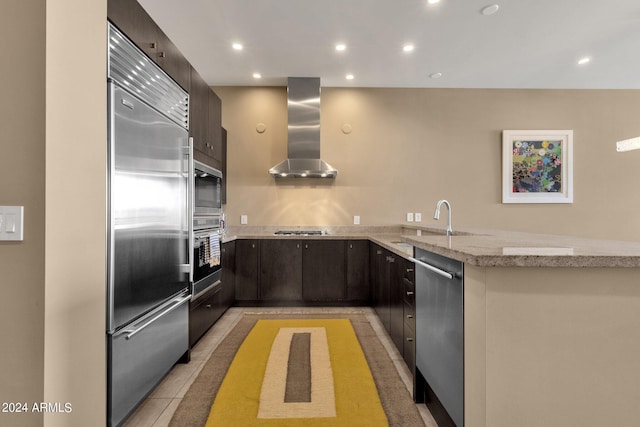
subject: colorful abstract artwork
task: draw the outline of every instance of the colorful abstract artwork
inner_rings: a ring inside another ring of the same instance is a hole
[[[565,131],[503,131],[503,203],[572,203],[572,143],[573,135],[571,130]]]
[[[513,157],[512,164],[512,192],[516,193],[529,192],[562,192],[562,140],[516,140],[512,142]]]

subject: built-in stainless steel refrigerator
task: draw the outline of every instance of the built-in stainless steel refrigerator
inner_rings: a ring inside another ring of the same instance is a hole
[[[108,103],[109,118],[108,123],[109,175],[108,180],[107,317],[106,336],[107,342],[108,426],[119,426],[181,357],[188,355],[189,252],[188,171],[188,95],[120,33],[109,24]]]

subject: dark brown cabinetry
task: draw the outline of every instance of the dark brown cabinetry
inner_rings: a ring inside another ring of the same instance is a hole
[[[389,257],[389,302],[390,322],[389,333],[397,349],[402,355],[404,344],[404,305],[403,296],[404,290],[402,277],[403,271],[403,258],[390,252]]]
[[[190,72],[191,66],[171,40],[159,29],[158,30],[156,49],[156,58],[155,62],[183,88],[187,91],[189,91],[190,85]]]
[[[369,240],[348,240],[346,249],[347,257],[346,300],[356,302],[368,304],[370,300],[369,265]]]
[[[263,301],[298,301],[302,300],[303,292],[302,286],[303,280],[302,253],[300,240],[276,239],[266,239],[261,241],[260,258],[260,299]]]
[[[372,303],[373,307],[386,330],[390,331],[390,309],[389,305],[390,299],[389,288],[390,290],[389,271],[389,251],[377,245],[371,244],[371,258],[372,294]]]
[[[251,239],[245,240],[236,240],[236,273],[235,275],[236,293],[235,297],[236,301],[257,301],[259,298],[258,288],[259,270],[259,241],[255,239]]]
[[[221,253],[222,269],[222,280],[221,303],[225,309],[231,306],[235,300],[235,263],[236,265],[235,255],[236,241],[222,243]]]
[[[193,139],[194,147],[194,155],[195,159],[204,163],[212,166],[217,169],[221,170],[223,165],[222,154],[221,100],[210,88],[201,76],[195,69],[191,68],[190,113],[190,135]]]
[[[415,292],[414,279],[414,264],[407,260],[378,245],[371,244],[371,263],[373,306],[382,323],[387,330],[396,347],[407,363],[412,373],[415,363],[415,306],[413,297]]]
[[[107,0],[107,15],[109,20],[125,34],[153,61],[157,64],[185,90],[189,91],[190,78],[189,63],[177,48],[151,18],[136,0]]]
[[[238,240],[236,251],[236,302],[273,303],[305,303],[310,304],[329,303],[370,304],[369,268],[369,240],[357,240],[315,239],[303,240],[284,239]]]
[[[415,277],[414,264],[404,259],[403,264],[404,277],[403,278],[404,328],[403,357],[411,373],[415,373],[415,331],[416,327],[415,310]]]
[[[223,308],[221,301],[221,286],[215,286],[210,291],[206,292],[191,302],[189,316],[189,346],[192,347],[197,342],[224,312],[227,308]]]
[[[303,242],[302,269],[303,273],[302,282],[303,300],[308,301],[315,301],[337,302],[345,300],[346,274],[345,241],[337,240],[309,240]]]
[[[236,241],[223,243],[221,250],[222,256],[222,279],[221,284],[217,285],[194,300],[191,301],[189,319],[189,343],[191,348],[222,315],[233,303],[235,298],[235,249]]]

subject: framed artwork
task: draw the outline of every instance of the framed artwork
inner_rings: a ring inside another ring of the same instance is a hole
[[[573,203],[573,198],[573,157],[573,130],[503,130],[503,152],[502,203]]]

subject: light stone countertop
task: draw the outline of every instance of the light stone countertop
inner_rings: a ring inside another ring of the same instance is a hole
[[[275,238],[298,239],[367,239],[386,248],[396,254],[408,258],[413,256],[413,248],[407,244],[469,264],[484,267],[640,267],[640,243],[632,242],[591,239],[575,237],[472,228],[461,228],[454,231],[454,236],[446,237],[443,228],[403,224],[395,226],[287,227],[230,227],[223,241],[229,241],[235,238],[248,239],[252,238],[261,239]],[[305,230],[317,229],[328,232],[328,235],[316,236],[277,236],[272,233],[280,229]],[[422,235],[416,235],[419,229]]]

